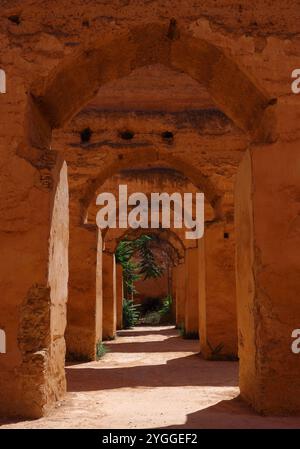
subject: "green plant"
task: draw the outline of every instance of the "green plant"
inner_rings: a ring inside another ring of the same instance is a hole
[[[132,244],[134,242],[130,241],[124,240],[118,244],[115,255],[116,261],[118,263],[122,265],[122,266],[126,264],[129,261],[133,254],[134,250],[134,248]]]
[[[139,275],[143,276],[144,280],[150,278],[157,278],[161,276],[163,272],[163,268],[156,264],[155,257],[150,247],[151,236],[145,235],[140,237],[140,238],[136,240],[136,245],[137,251],[141,260],[139,267]]]
[[[119,243],[115,253],[116,263],[118,263],[122,266],[123,270],[123,275],[124,297],[127,299],[133,295],[136,291],[134,287],[134,282],[138,280],[140,276],[138,272],[140,267],[135,263],[130,260],[134,253],[135,249],[134,242],[132,241],[124,240]]]
[[[161,316],[161,323],[164,324],[171,323],[172,321],[172,303],[173,303],[171,294],[169,295],[163,299],[163,304],[159,312]]]
[[[133,304],[133,300],[129,300],[125,298],[123,300],[123,327],[124,329],[128,329],[135,326],[137,323],[139,319],[140,314],[138,310],[137,311],[138,305]]]
[[[172,310],[172,297],[173,296],[169,295],[167,297],[163,299],[163,305],[159,312],[162,316],[166,315],[171,314]]]
[[[180,336],[183,337],[185,332],[184,323],[182,322],[178,324],[177,328]]]
[[[135,293],[137,293],[134,286],[135,281],[136,281],[142,277],[145,279],[150,278],[156,278],[161,276],[163,272],[163,268],[156,264],[155,258],[150,246],[151,236],[144,235],[135,240],[124,240],[119,243],[115,254],[117,263],[121,264],[123,269],[124,289],[124,296],[127,300]],[[135,254],[141,259],[139,263],[132,262],[131,259]]]
[[[98,360],[104,356],[108,351],[108,349],[106,345],[100,340],[99,340],[96,345],[96,360]]]
[[[124,292],[124,294],[126,298],[131,297],[134,293],[138,293],[137,292],[133,283],[140,279],[140,275],[138,273],[139,266],[135,263],[129,260],[129,261],[124,264],[123,267]]]

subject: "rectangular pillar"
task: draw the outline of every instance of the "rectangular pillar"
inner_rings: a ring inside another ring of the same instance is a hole
[[[236,186],[237,273],[240,375],[240,384],[241,396],[246,400],[258,411],[265,414],[287,414],[300,413],[300,355],[292,351],[292,332],[300,327],[300,223],[299,215],[300,165],[299,142],[279,140],[273,145],[252,148],[246,153],[238,172]],[[286,124],[285,115],[291,111],[287,109],[282,112]],[[296,122],[291,122],[291,131],[292,136],[292,124],[296,129]]]
[[[102,279],[103,283],[103,340],[109,340],[115,338],[116,334],[117,320],[117,310],[116,287],[116,267],[115,258],[114,254],[111,254],[103,252],[103,262],[102,266],[103,270],[103,275]]]
[[[206,225],[205,235],[198,243],[199,279],[199,310],[200,346],[202,355],[207,359],[220,360],[233,360],[237,358],[237,319],[236,296],[235,269],[235,244],[234,227],[227,225],[225,231],[224,222],[217,222]]]
[[[102,273],[101,269],[102,263],[102,241],[101,234],[96,226],[76,225],[71,222],[70,231],[70,266],[69,289],[69,297],[67,307],[67,327],[65,336],[67,349],[67,360],[94,360],[96,356],[96,345],[102,338]]]
[[[195,336],[195,339],[199,334],[199,306],[198,283],[198,247],[194,248],[190,248],[185,250],[185,298],[186,296],[185,305],[185,334],[190,337]]]
[[[40,171],[24,161],[7,167],[12,176],[10,184],[8,177],[0,180],[2,197],[10,198],[11,203],[16,205],[13,217],[11,208],[3,208],[1,219],[2,232],[0,233],[1,293],[0,328],[5,332],[5,352],[0,354],[0,417],[10,417],[39,418],[49,411],[56,401],[62,399],[66,390],[64,365],[65,361],[65,345],[64,336],[66,321],[66,305],[68,292],[69,202],[67,168],[54,150],[49,156],[54,163],[52,167]],[[18,196],[23,189],[22,196],[27,201],[21,201]],[[35,179],[35,188],[32,188],[32,179]],[[21,175],[22,181],[14,181]]]
[[[184,326],[185,316],[185,265],[182,263],[173,268],[175,269],[174,274],[175,280],[176,302],[176,327],[181,328]]]
[[[123,270],[121,265],[117,263],[116,268],[116,285],[117,305],[117,330],[121,330],[123,326]]]
[[[170,269],[170,283],[171,285],[169,289],[168,294],[170,294],[172,299],[171,314],[171,318],[172,322],[176,322],[176,317],[177,301],[176,282],[176,266],[172,266],[168,269]]]

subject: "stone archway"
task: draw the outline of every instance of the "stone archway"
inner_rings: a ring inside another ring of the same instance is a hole
[[[238,221],[241,231],[240,242],[244,241],[247,249],[246,256],[242,255],[243,247],[238,248],[238,280],[243,307],[242,318],[249,328],[241,328],[241,363],[244,368],[241,386],[242,395],[259,410],[266,412],[299,411],[300,386],[297,377],[297,364],[287,350],[291,326],[297,327],[295,320],[299,308],[289,292],[290,308],[283,313],[284,321],[280,319],[285,302],[284,293],[274,287],[278,279],[286,279],[286,291],[297,293],[300,289],[295,277],[298,272],[297,257],[288,255],[288,251],[278,260],[278,240],[284,240],[293,255],[298,242],[297,228],[288,229],[281,218],[276,225],[277,236],[268,234],[273,219],[265,214],[266,205],[275,209],[277,193],[281,197],[280,209],[284,215],[286,203],[294,215],[294,207],[288,194],[287,180],[291,173],[295,186],[299,180],[293,169],[297,159],[296,146],[288,141],[284,143],[291,151],[281,151],[280,144],[274,142],[274,100],[263,91],[223,50],[177,30],[174,22],[169,30],[164,26],[154,24],[135,28],[122,36],[111,35],[64,62],[45,79],[33,87],[23,118],[27,119],[23,138],[18,147],[18,156],[12,156],[12,173],[15,178],[20,168],[22,175],[20,198],[27,198],[26,204],[12,205],[2,220],[4,264],[21,274],[18,286],[14,286],[12,274],[7,273],[7,284],[4,289],[9,305],[6,316],[10,326],[7,333],[13,351],[1,363],[1,385],[8,385],[6,397],[0,401],[0,409],[9,413],[36,417],[44,413],[65,391],[62,363],[58,353],[63,345],[62,331],[64,318],[57,327],[58,310],[63,310],[66,297],[67,273],[59,274],[61,258],[55,256],[57,247],[67,254],[67,224],[56,221],[56,213],[66,212],[67,191],[65,168],[55,151],[50,151],[51,130],[64,124],[95,92],[98,87],[109,80],[128,74],[135,67],[159,62],[184,71],[205,84],[220,107],[251,136],[252,141],[270,145],[251,147],[240,172],[238,200]],[[285,368],[280,365],[279,347],[288,360]],[[274,399],[271,391],[282,385],[280,398]],[[279,323],[278,336],[270,322],[270,315]],[[23,216],[18,223],[18,219],[9,230],[11,218]],[[275,361],[273,364],[264,357],[270,351]],[[9,317],[19,316],[20,327]],[[284,175],[280,170],[283,160],[287,167]],[[252,286],[251,292],[245,290],[249,278]],[[269,375],[273,368],[279,379]],[[65,234],[64,239],[57,241],[61,231]],[[277,350],[272,343],[274,339],[278,342]],[[15,263],[21,253],[24,257]],[[247,109],[243,103],[247,97]],[[18,376],[12,376],[18,368]],[[233,83],[237,89],[230,89]],[[53,307],[50,317],[50,303]],[[246,356],[250,349],[251,357]]]
[[[97,185],[97,192],[88,187],[90,205],[82,213],[78,211],[77,219],[71,221],[70,230],[70,266],[68,312],[68,320],[66,332],[67,352],[69,358],[79,357],[88,360],[95,359],[96,342],[101,340],[101,330],[97,323],[101,322],[101,305],[104,301],[100,287],[100,280],[99,272],[105,264],[105,272],[111,274],[114,262],[107,262],[108,256],[101,253],[103,244],[106,250],[113,254],[115,249],[111,250],[111,244],[123,235],[124,229],[105,229],[100,232],[96,225],[96,199],[97,193],[104,189],[110,192],[112,187],[106,184],[108,172],[111,176],[115,174],[111,167],[115,168],[117,172],[124,167],[131,166],[133,159],[129,157],[129,161],[123,158],[121,167],[113,165],[102,169],[97,178],[97,184],[91,183],[95,190]],[[184,258],[185,247],[181,242],[184,237],[184,229],[174,229],[171,233],[159,228],[158,231],[163,240],[170,240],[177,249],[179,257]],[[186,240],[186,248],[193,246],[193,240]],[[157,160],[152,161],[152,153],[150,152],[150,158],[145,158],[147,163],[154,162]],[[85,223],[86,215],[89,210],[88,223]],[[148,229],[148,233],[154,233],[154,230]],[[88,204],[78,200],[78,204]],[[211,207],[209,214],[214,215]],[[115,190],[115,184],[113,184],[113,193]],[[151,186],[156,186],[154,181]],[[110,269],[106,268],[110,263]],[[109,297],[113,297],[112,291]],[[112,241],[109,240],[113,235]],[[97,279],[95,275],[97,270]]]
[[[158,163],[163,166],[175,169],[184,174],[199,190],[205,194],[205,197],[214,209],[217,217],[222,215],[221,203],[222,201],[222,195],[208,177],[204,176],[199,169],[179,158],[171,155],[164,151],[160,151],[154,148],[147,148],[146,150],[140,148],[138,152],[134,151],[129,152],[120,159],[118,154],[113,156],[113,160],[108,166],[103,168],[101,172],[93,179],[89,180],[85,191],[79,200],[82,208],[81,213],[81,219],[83,223],[85,222],[88,208],[95,196],[95,192],[97,192],[106,179],[118,172],[127,168],[132,168],[141,166],[156,167]]]
[[[271,141],[273,136],[274,116],[273,105],[277,103],[247,74],[221,49],[202,39],[198,39],[177,28],[176,21],[171,21],[168,29],[165,24],[153,23],[135,27],[121,35],[113,32],[100,40],[88,44],[85,49],[73,55],[52,71],[49,76],[32,87],[33,107],[49,126],[49,139],[51,129],[61,127],[95,95],[100,86],[112,80],[126,76],[136,68],[158,63],[186,73],[199,82],[204,84],[219,107],[235,122],[255,140],[262,141]],[[247,109],[243,106],[247,97]],[[232,85],[236,86],[235,90],[230,89]]]
[[[115,264],[115,255],[119,243],[124,240],[135,240],[143,235],[152,236],[152,242],[156,248],[164,252],[167,246],[171,249],[171,257],[169,249],[168,254],[168,259],[173,271],[174,266],[184,263],[187,251],[191,248],[186,248],[185,244],[176,232],[176,229],[129,229],[110,229],[106,234],[104,241],[105,250],[103,254],[103,266],[104,270],[103,275],[103,337],[109,336],[115,337],[117,328],[116,324],[118,321],[118,315],[122,309],[122,305],[123,299],[118,296],[116,287],[118,283],[118,271]],[[168,270],[165,274],[168,284],[168,290],[165,294],[171,294],[172,288],[172,274],[168,263]],[[151,295],[150,291],[153,292],[153,284],[149,291],[149,280],[155,283],[160,280],[154,279],[147,279],[148,284],[144,294],[147,290],[147,295]],[[187,308],[187,313],[191,316],[198,316],[198,306],[196,310],[191,308]],[[183,308],[185,305],[185,296],[181,295],[180,300]],[[174,301],[172,306],[175,320],[176,303]]]

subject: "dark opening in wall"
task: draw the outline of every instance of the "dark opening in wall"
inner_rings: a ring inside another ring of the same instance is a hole
[[[229,233],[228,232],[224,232],[224,239],[229,239]]]
[[[134,137],[134,133],[131,131],[129,130],[125,130],[127,131],[121,131],[119,134],[122,139],[126,140],[130,140]]]
[[[8,17],[8,21],[9,20],[13,23],[19,25],[21,22],[20,16],[18,15],[12,15]]]
[[[92,131],[89,127],[84,129],[80,132],[81,143],[86,143],[90,141],[92,135]]]
[[[172,132],[170,131],[164,131],[161,135],[164,140],[169,142],[173,140],[174,136]]]

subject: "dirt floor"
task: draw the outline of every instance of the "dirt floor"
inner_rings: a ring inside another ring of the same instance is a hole
[[[119,332],[119,337],[114,341],[107,343],[109,351],[99,362],[83,363],[67,366],[68,392],[65,400],[47,417],[32,421],[0,422],[1,428],[182,428],[295,428],[300,428],[300,417],[275,418],[258,416],[238,398],[238,364],[234,362],[209,362],[202,359],[198,352],[199,342],[194,340],[183,340],[172,327],[140,327],[133,330]]]

